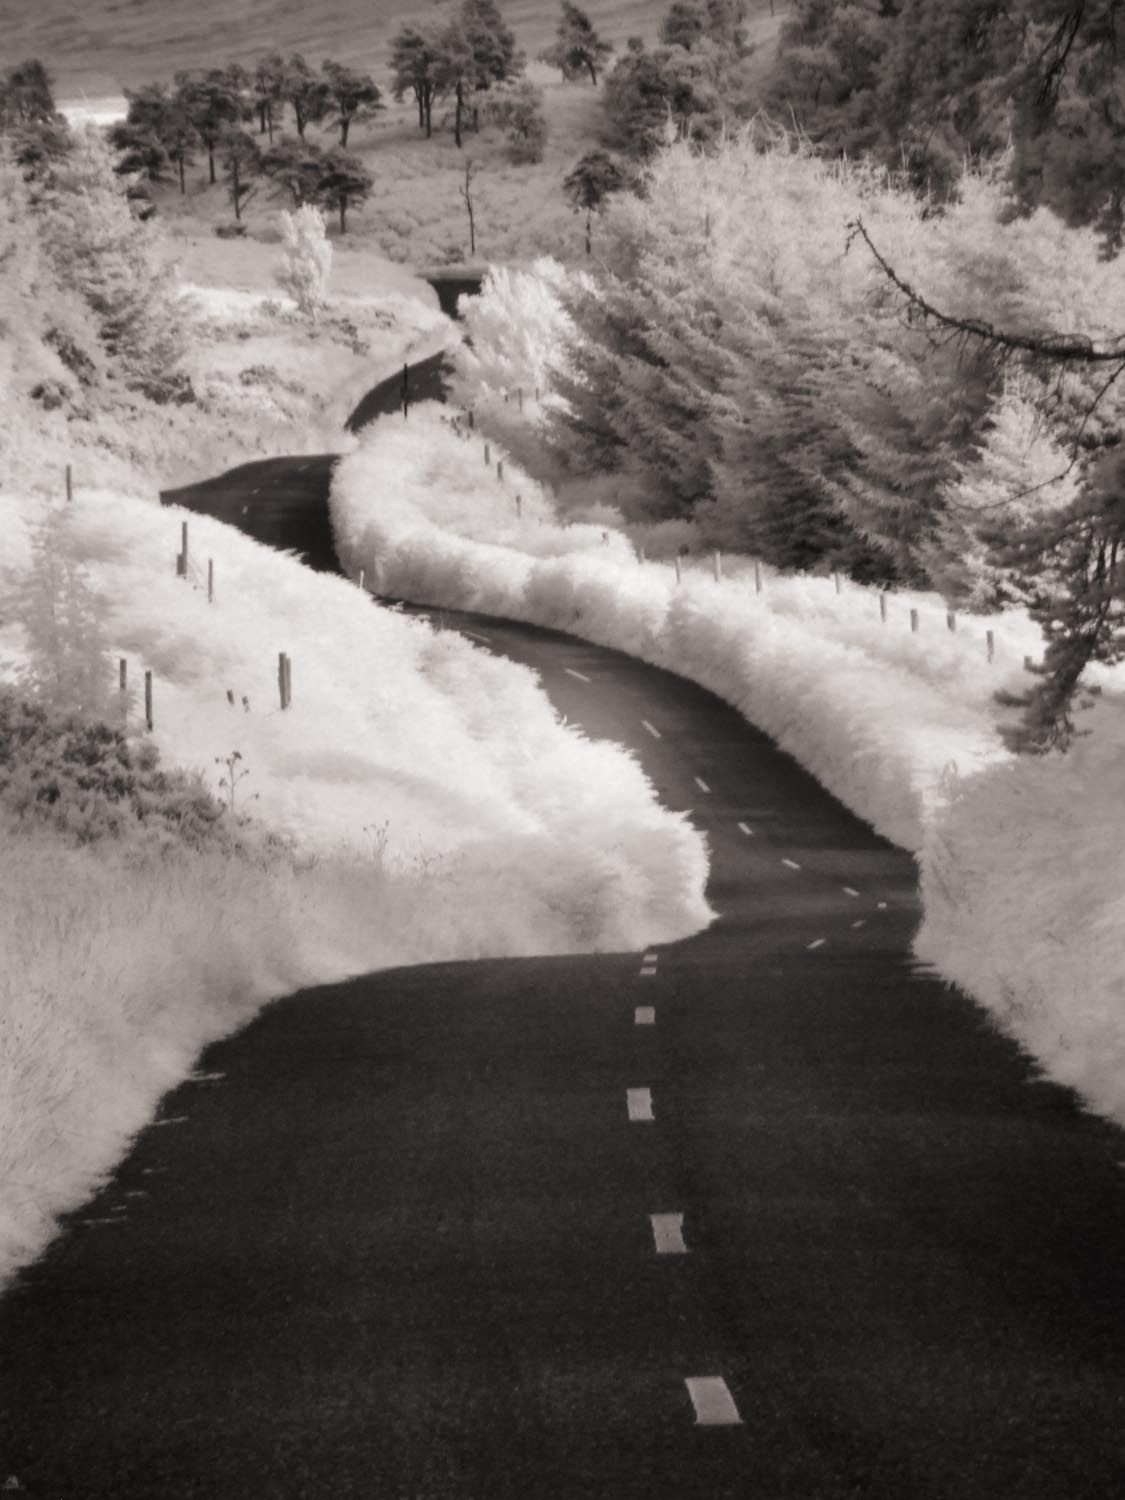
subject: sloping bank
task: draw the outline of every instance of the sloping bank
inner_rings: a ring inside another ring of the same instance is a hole
[[[940,599],[895,595],[886,626],[870,593],[851,589],[838,596],[830,579],[771,577],[759,596],[749,573],[717,583],[698,567],[677,584],[672,567],[640,564],[625,536],[595,526],[561,525],[547,496],[492,442],[490,460],[504,460],[504,479],[484,464],[481,440],[459,433],[439,408],[412,411],[410,427],[381,420],[335,470],[331,506],[337,549],[345,568],[378,567],[380,589],[422,603],[469,609],[554,627],[640,657],[707,686],[763,729],[857,814],[919,859],[926,917],[915,944],[918,955],[974,995],[1033,1052],[1050,1075],[1074,1086],[1100,1110],[1125,1121],[1125,959],[1114,891],[1125,888],[1122,841],[1105,835],[1104,807],[1088,795],[1093,773],[1120,761],[1121,703],[1106,696],[1090,746],[1067,759],[1028,764],[1006,754],[997,732],[996,690],[1021,685],[1023,653],[1034,649],[1025,620],[998,621],[996,658],[989,663],[980,630],[948,635]],[[906,623],[910,606],[920,610],[924,627],[916,637]],[[1059,845],[1059,826],[1077,827],[1077,836]],[[1103,858],[1092,868],[1086,853],[1092,844]]]
[[[208,603],[205,575],[178,580],[170,563],[186,513],[107,492],[83,491],[72,506],[45,511],[43,500],[0,495],[9,596],[22,604],[0,621],[0,676],[79,659],[116,683],[116,659],[125,657],[130,684],[153,672],[155,742],[168,765],[197,771],[212,794],[246,812],[290,846],[249,860],[216,850],[142,859],[110,838],[78,847],[4,801],[7,766],[0,750],[0,1154],[0,1280],[43,1248],[62,1213],[81,1204],[208,1042],[242,1025],[268,998],[377,968],[449,959],[633,949],[690,934],[708,923],[706,843],[683,816],[662,809],[637,762],[613,745],[593,742],[561,724],[530,671],[480,652],[459,636],[379,607],[344,578],[314,572],[208,517],[190,515],[195,556],[215,559],[215,602]],[[279,710],[278,651],[292,659],[292,705]],[[113,694],[107,711],[140,732],[144,707],[136,699],[119,710]],[[98,811],[76,807],[87,829]]]

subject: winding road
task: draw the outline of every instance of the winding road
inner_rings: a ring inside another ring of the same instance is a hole
[[[770,741],[705,690],[634,660],[533,626],[443,613],[481,647],[531,665],[567,720],[634,748],[668,806],[687,809],[712,842],[714,927],[688,941],[642,953],[439,965],[384,972],[286,998],[206,1055],[106,1186],[0,1303],[0,1473],[40,1500],[850,1500],[1109,1500],[1125,1492],[1125,1153],[1121,1132],[1081,1112],[1069,1091],[1047,1084],[969,1000],[914,968],[908,950],[918,914],[914,863],[846,811]],[[196,490],[193,502],[315,555],[331,459],[252,464]]]

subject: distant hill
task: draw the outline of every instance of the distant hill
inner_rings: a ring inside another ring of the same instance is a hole
[[[390,37],[401,21],[439,15],[450,8],[447,0],[287,0],[145,0],[31,0],[0,0],[0,28],[6,58],[41,57],[56,81],[56,94],[61,100],[117,94],[121,87],[170,76],[175,70],[230,61],[250,62],[266,50],[301,51],[316,63],[329,56],[382,73]],[[620,49],[631,34],[653,41],[670,0],[586,0],[584,7],[603,37]],[[501,9],[530,58],[553,38],[559,15],[558,0],[500,0]],[[748,0],[748,15],[770,30],[770,0]],[[779,13],[788,8],[784,0],[776,0]]]

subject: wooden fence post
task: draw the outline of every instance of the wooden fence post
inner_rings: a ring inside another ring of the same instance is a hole
[[[675,575],[677,585],[681,582],[681,563],[678,554],[674,559]]]
[[[990,663],[993,659],[994,655],[994,634],[991,629],[986,632],[987,659]]]
[[[515,499],[515,505],[517,517],[522,517],[522,497],[520,493],[517,493]]]
[[[755,590],[758,595],[762,590],[762,584],[760,563],[756,558],[754,561],[754,570]]]
[[[836,595],[839,595],[841,591],[841,579],[839,571],[834,571],[833,575]]]
[[[490,456],[490,448],[488,443],[486,442],[484,446],[484,460],[485,466],[490,466],[491,461]]]
[[[503,462],[499,459],[497,462],[497,477],[499,482],[503,483]]]
[[[523,392],[522,387],[517,389],[517,395],[518,409],[522,414],[523,408]]]
[[[722,576],[722,569],[721,554],[718,550],[713,553],[713,575],[716,582],[721,580]]]
[[[952,633],[956,633],[956,616],[954,612],[950,611],[946,615],[946,621],[948,630]]]
[[[910,613],[911,633],[917,633],[919,626],[919,617],[917,608],[911,608]]]
[[[474,413],[471,407],[468,411],[468,423],[470,431],[474,430]]]
[[[289,707],[290,689],[289,661],[285,652],[280,652],[278,658],[278,679],[280,706],[283,711]]]
[[[285,688],[286,708],[291,707],[292,695],[292,671],[291,660],[286,653],[285,658]]]
[[[879,595],[880,620],[885,623],[887,619],[887,609],[886,594],[885,590],[880,590]]]
[[[72,466],[68,463],[65,470],[65,476],[66,498],[67,502],[71,503],[73,499]]]
[[[123,695],[127,689],[127,662],[125,658],[119,658],[119,690]]]
[[[183,561],[183,576],[187,577],[188,573],[189,555],[188,526],[188,521],[182,522],[182,539],[181,550]]]
[[[145,699],[145,706],[146,728],[151,732],[154,728],[153,705],[153,693],[152,674],[151,670],[146,670],[144,679],[145,685],[144,693]]]
[[[213,604],[214,596],[214,559],[208,559],[208,582],[207,586],[208,602]]]

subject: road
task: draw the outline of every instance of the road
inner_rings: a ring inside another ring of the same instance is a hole
[[[1125,1491],[1125,1197],[1123,1136],[1044,1081],[968,1000],[913,968],[908,943],[918,916],[914,863],[849,814],[767,739],[703,689],[631,659],[535,627],[445,613],[481,647],[530,664],[569,721],[636,749],[666,805],[688,809],[711,841],[714,927],[690,940],[644,953],[438,965],[376,974],[286,998],[205,1055],[107,1185],[0,1303],[0,1470],[39,1500],[679,1500],[1109,1500]],[[294,460],[265,480],[295,513],[322,510],[329,461]],[[225,505],[266,472],[251,466],[208,493]]]

